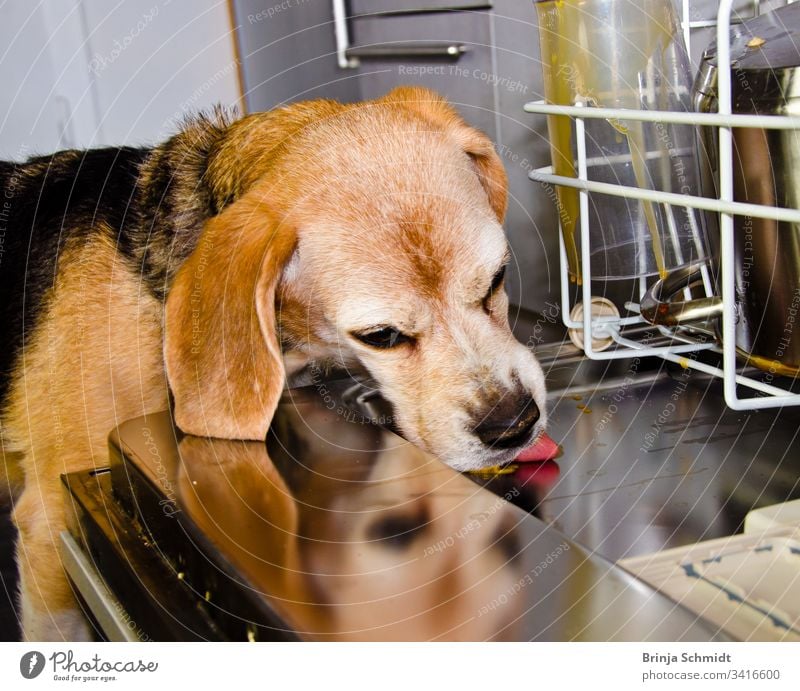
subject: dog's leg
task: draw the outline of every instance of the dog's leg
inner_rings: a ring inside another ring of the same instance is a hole
[[[64,503],[58,481],[27,486],[14,509],[14,517],[19,533],[16,552],[20,576],[20,602],[23,636],[27,641],[80,641],[91,640],[92,632],[75,599],[70,585],[65,577],[58,548],[59,530],[64,524]]]
[[[60,552],[60,534],[66,527],[66,511],[70,510],[60,478],[61,474],[105,464],[106,455],[104,435],[96,432],[94,440],[86,425],[86,416],[80,416],[76,404],[70,406],[59,387],[42,389],[44,369],[32,365],[41,364],[39,342],[33,344],[26,357],[27,367],[26,387],[13,386],[5,428],[15,450],[22,455],[25,472],[24,490],[14,504],[12,516],[18,530],[16,557],[19,573],[19,605],[21,612],[23,638],[30,641],[78,641],[91,640],[92,632],[75,598],[62,564]],[[63,384],[68,388],[78,387],[73,378],[64,370]],[[63,424],[61,420],[74,420],[77,424]],[[103,425],[112,425],[111,421],[105,419]]]
[[[122,261],[115,261],[115,252],[108,242],[100,238],[84,246],[76,256],[65,254],[60,260],[59,282],[26,345],[14,377],[3,419],[4,434],[16,452],[23,454],[25,488],[13,514],[19,531],[17,555],[21,576],[21,601],[24,635],[29,640],[83,640],[90,634],[63,570],[59,554],[59,533],[66,528],[65,512],[71,510],[62,493],[60,475],[107,465],[107,435],[124,420],[167,408],[167,394],[161,350],[161,313],[159,304],[140,289],[138,281]]]

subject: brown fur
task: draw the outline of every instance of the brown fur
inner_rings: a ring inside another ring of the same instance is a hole
[[[24,456],[25,489],[12,514],[19,530],[18,555],[22,589],[27,599],[23,607],[23,628],[28,638],[86,638],[87,632],[81,619],[68,616],[75,608],[72,592],[59,566],[58,533],[66,523],[59,474],[107,464],[107,433],[119,423],[146,410],[163,409],[167,403],[167,389],[161,362],[160,304],[140,294],[139,282],[117,263],[114,250],[101,238],[86,246],[68,251],[63,257],[58,280],[51,294],[49,311],[23,355],[23,361],[14,380],[4,422],[18,452]]]
[[[166,408],[171,390],[177,424],[187,434],[263,441],[288,373],[310,361],[363,366],[379,379],[407,437],[461,468],[492,464],[511,457],[484,448],[472,438],[467,413],[485,390],[524,384],[542,398],[541,372],[531,355],[510,336],[504,293],[485,295],[506,247],[499,224],[507,204],[505,172],[488,139],[465,123],[440,97],[422,89],[402,88],[377,101],[347,106],[325,100],[299,104],[230,123],[219,117],[193,122],[163,147],[142,154],[134,208],[137,226],[123,236],[121,229],[78,219],[50,271],[54,281],[44,291],[35,324],[17,358],[2,415],[4,450],[21,458],[26,487],[15,507],[25,635],[30,639],[83,639],[89,633],[59,564],[57,543],[66,512],[58,475],[106,463],[106,434],[123,420]],[[415,345],[381,353],[359,342],[351,331],[370,318],[357,312],[369,300],[378,300],[379,323],[389,308],[398,327],[415,331]]]

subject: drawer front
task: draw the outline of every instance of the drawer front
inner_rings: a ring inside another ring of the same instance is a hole
[[[396,42],[451,41],[485,46],[490,44],[490,14],[485,11],[470,11],[435,14],[415,15],[366,16],[349,19],[350,46],[356,47],[384,42]]]
[[[361,96],[366,99],[378,97],[395,86],[409,84],[420,85],[436,90],[457,106],[462,114],[470,123],[486,132],[492,138],[496,138],[495,111],[495,77],[492,72],[491,26],[489,13],[464,12],[422,18],[417,16],[360,19],[352,22],[351,45],[357,51],[389,45],[397,52],[390,57],[361,58],[358,80]],[[404,47],[415,48],[429,46],[440,49],[451,46],[463,47],[464,53],[451,57],[416,57],[403,54]]]

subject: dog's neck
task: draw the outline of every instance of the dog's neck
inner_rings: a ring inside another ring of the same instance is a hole
[[[233,200],[232,195],[210,184],[208,173],[209,163],[231,124],[232,116],[220,108],[210,113],[196,116],[182,126],[181,132],[151,150],[141,165],[136,190],[136,207],[139,211],[134,232],[141,235],[133,245],[141,249],[140,264],[143,278],[152,292],[161,298],[165,295],[176,270],[195,248],[205,222]]]

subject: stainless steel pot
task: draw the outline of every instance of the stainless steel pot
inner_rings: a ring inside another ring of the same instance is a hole
[[[735,290],[736,294],[736,343],[738,352],[750,363],[774,373],[796,376],[800,371],[800,294],[800,225],[746,216],[734,217]],[[789,5],[731,29],[732,108],[734,113],[800,115],[800,3]],[[733,128],[735,201],[794,208],[800,207],[800,131]],[[717,297],[681,302],[671,301],[672,296],[701,277],[697,264],[654,284],[642,301],[642,315],[652,323],[672,325],[721,315],[721,301]],[[715,44],[704,55],[693,98],[698,112],[716,112],[718,64]],[[719,177],[716,128],[702,127],[701,132],[701,165],[705,194],[716,197]],[[712,269],[719,289],[719,228],[716,215],[709,214],[707,226],[712,257]]]

